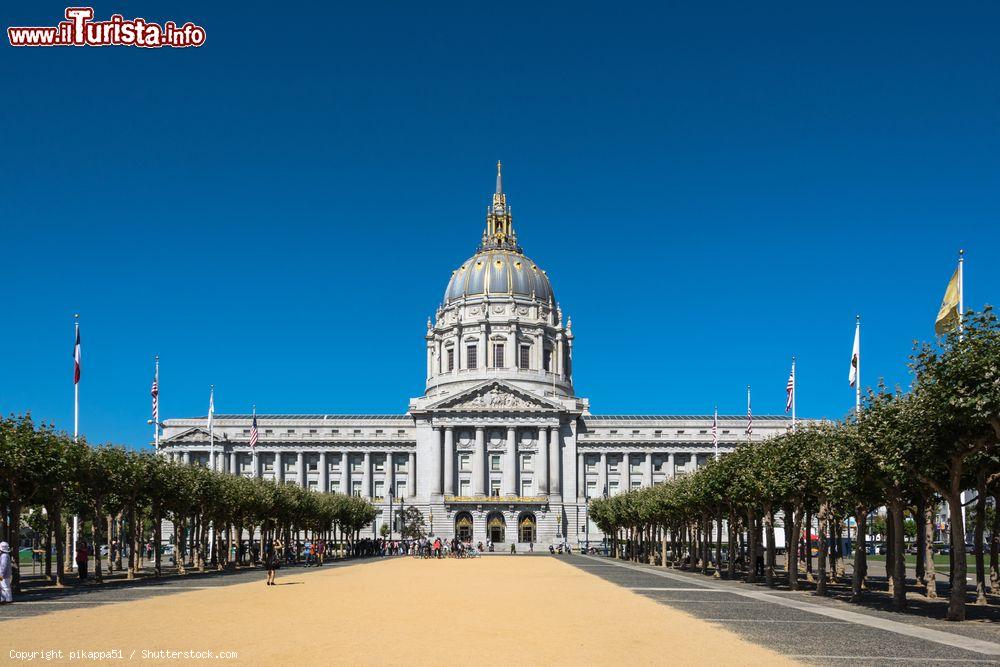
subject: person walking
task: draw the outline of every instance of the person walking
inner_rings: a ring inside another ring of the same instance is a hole
[[[87,579],[89,555],[88,549],[84,540],[79,540],[78,547],[75,558],[78,570],[79,581],[83,581]]]
[[[10,554],[11,550],[8,542],[0,542],[0,604],[5,604],[12,603],[12,563]]]
[[[275,585],[275,577],[276,571],[280,566],[277,549],[272,546],[272,547],[268,549],[265,558],[265,564],[267,572],[267,578],[266,585],[271,586]]]
[[[510,554],[515,556],[516,552],[516,547],[514,542],[512,542],[510,546]]]

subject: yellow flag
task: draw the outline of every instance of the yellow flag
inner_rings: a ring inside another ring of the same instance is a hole
[[[936,319],[935,326],[935,333],[942,334],[957,329],[959,321],[960,285],[960,274],[961,268],[957,268],[950,280],[946,289],[943,301]]]

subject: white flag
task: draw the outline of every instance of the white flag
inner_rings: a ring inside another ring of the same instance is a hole
[[[858,380],[860,356],[860,323],[858,322],[854,339],[849,376],[849,382],[851,387],[855,386]]]
[[[208,414],[207,425],[210,434],[212,433],[214,417],[214,387],[210,389],[210,401]]]

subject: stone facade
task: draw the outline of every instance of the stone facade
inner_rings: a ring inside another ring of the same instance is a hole
[[[390,516],[390,495],[395,507],[418,506],[434,534],[449,538],[459,533],[477,542],[533,542],[541,546],[565,541],[574,544],[603,539],[586,514],[589,499],[654,484],[692,471],[718,452],[724,453],[746,439],[746,416],[719,416],[717,450],[712,441],[713,416],[592,416],[587,399],[576,397],[573,388],[573,337],[571,321],[563,318],[546,273],[524,255],[516,239],[498,164],[497,185],[479,252],[454,270],[434,321],[428,321],[425,339],[427,370],[425,395],[411,400],[405,415],[257,415],[259,443],[252,451],[249,444],[252,415],[216,415],[210,435],[204,418],[166,420],[159,452],[185,463],[210,466],[230,473],[278,480],[325,492],[350,493],[372,499],[384,512],[372,527],[373,535]],[[785,416],[754,417],[752,438],[762,439],[791,427]]]

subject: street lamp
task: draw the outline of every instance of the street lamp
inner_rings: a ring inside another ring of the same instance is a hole
[[[556,519],[557,521],[557,536],[559,539],[560,546],[563,543],[561,526],[562,520],[562,514],[561,510],[558,510]]]
[[[603,532],[602,547],[604,556],[607,556],[607,534]],[[608,497],[608,487],[606,482],[602,492],[602,497],[607,500]],[[589,524],[589,516],[588,518],[588,526]]]
[[[393,515],[394,499],[395,495],[394,490],[390,484],[389,493],[389,501],[390,506],[389,519],[389,541],[393,540],[392,539],[393,527]]]

